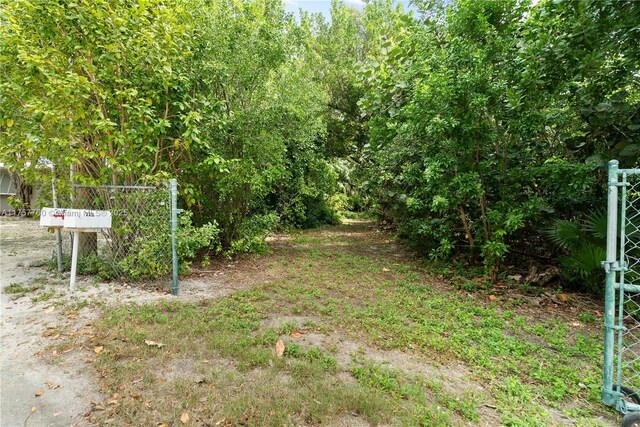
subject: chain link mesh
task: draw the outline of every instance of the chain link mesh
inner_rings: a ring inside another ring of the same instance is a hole
[[[615,342],[616,352],[618,356],[618,362],[614,377],[617,383],[635,392],[640,391],[640,177],[633,175],[628,177],[624,176],[627,184],[621,188],[623,201],[624,224],[621,224],[621,251],[625,267],[620,273],[620,283],[625,283],[616,292],[616,310],[617,324],[622,327]]]
[[[170,191],[168,187],[113,186],[90,187],[86,186],[74,186],[73,190],[72,209],[110,210],[112,217],[112,227],[95,232],[80,233],[78,256],[78,274],[94,274],[103,279],[119,279],[133,281],[139,281],[163,278],[169,281],[172,268],[171,235],[171,206]],[[70,266],[72,243],[75,234],[63,230],[63,248],[65,267]]]

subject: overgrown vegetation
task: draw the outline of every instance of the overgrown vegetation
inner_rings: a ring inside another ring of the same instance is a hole
[[[556,221],[581,222],[604,207],[604,165],[609,159],[620,158],[623,167],[635,167],[640,153],[640,101],[637,32],[640,3],[620,0],[504,0],[417,1],[410,12],[388,0],[368,1],[361,12],[335,0],[330,18],[301,12],[299,19],[285,12],[281,0],[223,0],[53,2],[36,0],[28,2],[2,2],[0,17],[0,155],[4,164],[34,181],[52,175],[35,167],[44,157],[53,163],[63,194],[70,166],[75,170],[74,181],[88,183],[156,183],[175,176],[181,184],[181,203],[192,212],[195,224],[217,223],[221,246],[232,253],[263,250],[263,237],[275,227],[312,227],[337,221],[339,210],[371,211],[392,225],[426,257],[440,260],[459,254],[483,268],[496,283],[507,265],[550,252],[576,258],[578,249],[555,245],[544,233]],[[575,268],[570,281],[581,283],[583,269]],[[597,292],[595,275],[585,281]]]
[[[638,60],[639,49],[626,41],[635,37],[640,10],[636,2],[613,1],[543,1],[533,6],[527,1],[457,1],[442,8],[426,2],[421,23],[410,22],[385,36],[382,51],[362,63],[363,85],[368,89],[359,104],[370,115],[369,146],[364,152],[369,160],[368,185],[382,215],[398,223],[401,233],[435,259],[461,253],[483,260],[488,274],[496,280],[511,247],[535,255],[550,249],[548,243],[539,238],[555,218],[576,224],[604,206],[604,162],[619,157],[627,168],[637,164],[636,146],[640,136]],[[574,246],[570,257],[575,260],[572,270],[582,279],[590,267],[577,266],[579,254]],[[602,260],[602,251],[590,252],[594,266]],[[590,239],[578,241],[583,259]],[[593,290],[596,276],[586,281]]]

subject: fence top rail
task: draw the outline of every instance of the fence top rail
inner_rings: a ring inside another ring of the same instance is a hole
[[[629,169],[618,169],[617,172],[620,175],[626,174],[627,175],[640,175],[640,168],[633,168]]]
[[[94,188],[117,189],[126,189],[149,190],[155,190],[163,187],[159,186],[151,186],[129,185],[103,185],[93,186],[89,185],[73,184],[72,188]]]

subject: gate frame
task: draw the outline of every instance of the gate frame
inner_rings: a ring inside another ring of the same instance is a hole
[[[631,412],[640,412],[640,405],[625,400],[626,395],[622,390],[622,355],[620,350],[622,346],[622,333],[627,329],[624,325],[624,312],[623,301],[625,291],[640,292],[640,286],[624,283],[624,274],[628,266],[625,260],[626,198],[627,177],[633,175],[640,175],[640,169],[620,169],[618,160],[611,160],[608,164],[608,197],[607,222],[606,260],[601,263],[606,273],[605,288],[604,329],[603,383],[602,400],[606,405],[614,407],[623,414]],[[618,241],[618,210],[620,206],[620,235]],[[616,290],[619,295],[617,307],[616,306]],[[614,385],[614,363],[615,367],[616,381]],[[619,187],[623,187],[619,198]],[[616,343],[619,352],[615,354]],[[621,251],[618,255],[618,244]],[[616,317],[616,308],[618,312]]]

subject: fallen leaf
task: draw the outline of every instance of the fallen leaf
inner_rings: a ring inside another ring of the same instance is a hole
[[[60,385],[58,384],[53,383],[49,381],[48,380],[45,384],[47,385],[50,390],[55,389],[60,387]]]
[[[276,354],[278,358],[281,358],[283,355],[285,350],[285,346],[283,341],[282,340],[278,340],[276,344]]]
[[[219,426],[223,424],[226,420],[226,418],[224,418],[222,419],[217,422],[216,422],[215,426]]]
[[[38,397],[42,396],[44,394],[44,390],[45,389],[41,388],[39,389],[35,392],[35,396]]]
[[[162,348],[164,345],[163,343],[157,342],[150,340],[146,340],[143,342],[149,346],[154,346],[158,348]]]
[[[289,335],[293,338],[301,338],[302,334],[298,332],[294,332]]]
[[[388,272],[391,270],[385,267],[383,267],[382,270],[382,272]]]
[[[188,412],[184,411],[186,412],[183,412],[180,418],[180,419],[183,424],[187,424],[189,422],[190,418]]]
[[[160,425],[159,423],[157,427],[169,427],[168,424],[164,423],[161,423]]]
[[[112,399],[108,400],[107,404],[111,405],[115,405],[118,404],[119,401],[116,399]]]
[[[55,309],[55,307],[53,306],[49,306],[48,308],[44,310],[44,313],[52,313]]]
[[[202,397],[198,400],[202,403],[206,403],[208,399],[206,398],[208,397]]]
[[[567,302],[569,299],[567,295],[563,293],[562,293],[558,295],[558,299],[562,302]]]
[[[495,295],[490,295],[489,298],[490,301],[495,301],[497,298],[497,296]]]
[[[102,346],[98,346],[93,349],[93,350],[96,355],[100,355],[100,354],[104,349],[104,347]]]

